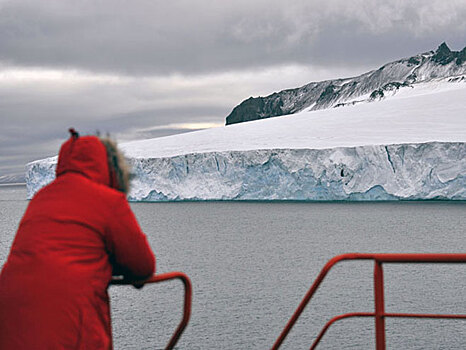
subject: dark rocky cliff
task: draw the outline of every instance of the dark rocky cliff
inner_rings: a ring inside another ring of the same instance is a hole
[[[359,97],[371,100],[383,98],[386,93],[411,84],[427,81],[434,79],[451,77],[466,74],[466,47],[460,51],[451,51],[446,43],[442,43],[436,50],[386,64],[378,69],[353,78],[329,80],[318,82],[313,82],[298,88],[280,91],[265,97],[251,97],[235,107],[226,119],[226,125],[267,118],[296,113],[306,109],[315,110],[357,103]]]

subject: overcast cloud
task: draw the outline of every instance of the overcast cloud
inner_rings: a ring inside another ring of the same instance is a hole
[[[279,1],[251,0],[220,1],[216,0],[128,1],[119,0],[81,1],[0,0],[0,175],[24,172],[24,164],[32,160],[56,154],[60,143],[67,137],[66,130],[71,125],[84,132],[109,131],[122,141],[140,138],[160,136],[223,124],[226,116],[233,107],[249,96],[265,95],[287,88],[297,87],[308,82],[360,74],[392,60],[434,49],[445,40],[452,49],[461,50],[466,44],[466,2],[462,0],[384,1],[373,0]]]

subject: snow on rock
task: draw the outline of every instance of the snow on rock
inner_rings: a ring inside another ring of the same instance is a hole
[[[466,84],[463,80],[458,82],[443,82],[419,84],[415,87],[402,87],[397,94],[378,102],[360,104],[333,109],[297,113],[290,116],[273,118],[155,139],[130,142],[120,145],[132,164],[135,177],[129,199],[135,201],[195,200],[356,200],[441,199],[466,200]],[[56,157],[28,164],[27,183],[29,197],[53,178]]]
[[[226,124],[232,124],[296,113],[305,110],[316,110],[356,104],[364,101],[368,102],[381,99],[389,95],[395,94],[400,87],[413,86],[418,84],[446,78],[463,79],[466,74],[466,47],[461,51],[451,51],[446,44],[442,43],[436,50],[388,63],[376,70],[368,72],[356,77],[330,80],[318,82],[313,82],[298,88],[280,91],[265,97],[252,97],[244,101],[240,105],[236,106],[226,119]]]

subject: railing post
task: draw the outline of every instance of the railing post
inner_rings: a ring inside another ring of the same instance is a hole
[[[375,260],[374,269],[374,289],[375,311],[375,322],[376,344],[376,350],[386,350],[385,337],[385,325],[384,294],[384,290],[383,271],[382,262]]]
[[[118,276],[114,276],[111,281],[111,285],[141,285],[151,283],[156,283],[176,279],[174,278],[180,279],[183,283],[185,291],[184,300],[184,304],[183,317],[177,328],[175,332],[172,336],[168,344],[165,348],[165,350],[170,350],[174,348],[185,329],[188,324],[190,317],[191,313],[192,293],[192,287],[191,282],[188,276],[184,273],[175,271],[162,274],[154,275],[147,279],[142,281],[138,281],[126,280]]]

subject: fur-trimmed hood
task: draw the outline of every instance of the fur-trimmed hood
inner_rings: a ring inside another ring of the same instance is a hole
[[[108,137],[100,138],[100,140],[106,149],[107,157],[107,163],[111,173],[111,182],[110,186],[126,194],[129,192],[130,186],[130,168],[122,152],[118,148],[116,142]]]
[[[126,161],[122,153],[118,148],[116,142],[107,137],[103,138],[95,136],[80,136],[74,129],[70,129],[72,136],[62,146],[60,150],[56,172],[57,177],[65,173],[70,172],[79,173],[96,182],[118,190],[128,194],[130,182],[130,171]]]

